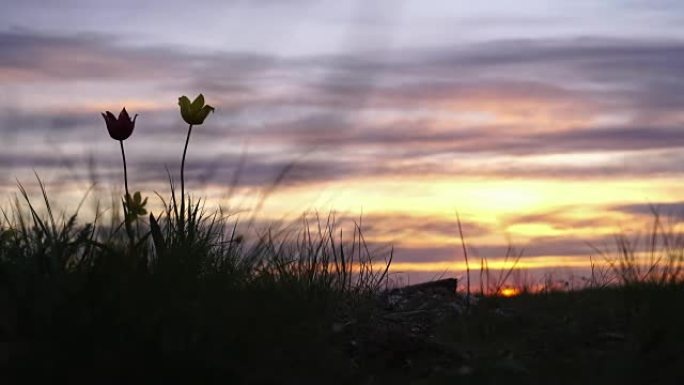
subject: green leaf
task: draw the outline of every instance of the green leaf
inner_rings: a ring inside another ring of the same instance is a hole
[[[135,220],[140,216],[146,215],[148,211],[144,208],[147,203],[148,199],[147,197],[143,198],[140,192],[135,192],[132,197],[127,195],[125,206],[126,219],[129,223]]]
[[[166,248],[164,239],[162,234],[161,229],[154,215],[150,213],[149,218],[150,227],[150,231],[152,235],[153,241],[157,255],[158,256],[164,253]]]

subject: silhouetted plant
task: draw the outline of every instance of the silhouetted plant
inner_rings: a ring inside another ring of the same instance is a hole
[[[125,191],[127,197],[130,196],[128,187],[127,168],[124,146],[123,141],[130,137],[134,129],[136,119],[138,115],[136,114],[132,120],[124,107],[117,118],[109,110],[102,114],[106,124],[107,129],[112,139],[119,141],[123,160]]]
[[[189,124],[188,130],[183,153],[181,165],[181,198],[180,219],[179,223],[181,232],[185,230],[185,188],[184,169],[187,150],[193,126],[202,124],[209,114],[214,111],[213,107],[205,104],[204,96],[200,93],[191,103],[187,96],[181,96],[179,99],[179,104],[181,115],[184,121]]]
[[[127,234],[132,246],[134,241],[134,237],[131,225],[138,217],[147,213],[144,207],[147,202],[147,197],[143,200],[140,193],[136,192],[133,196],[130,194],[128,184],[127,165],[123,141],[130,137],[134,130],[137,114],[131,119],[124,106],[117,119],[109,110],[102,114],[109,134],[112,139],[119,141],[120,145],[123,163],[125,195],[122,202],[124,213],[124,222]]]

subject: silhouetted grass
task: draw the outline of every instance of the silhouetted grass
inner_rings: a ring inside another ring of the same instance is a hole
[[[652,222],[645,234],[639,233],[632,235],[621,233],[615,235],[613,248],[605,244],[603,248],[590,244],[596,254],[588,256],[589,273],[580,284],[566,280],[554,280],[550,273],[541,281],[532,281],[529,275],[524,275],[518,265],[523,256],[523,251],[510,244],[507,248],[501,262],[504,267],[497,269],[491,269],[487,257],[481,257],[478,281],[480,297],[501,295],[504,289],[512,290],[517,293],[551,292],[573,290],[650,285],[663,286],[684,284],[684,234],[678,221],[674,218],[665,221],[655,207],[652,211]],[[463,231],[459,222],[459,235],[466,264],[468,266],[468,249]],[[462,290],[468,296],[470,292],[470,268],[465,271],[467,281]]]
[[[173,380],[179,370],[192,372],[195,383],[301,384],[306,383],[549,383],[675,383],[682,378],[683,351],[684,288],[682,284],[682,238],[656,216],[644,250],[626,236],[617,237],[616,254],[603,254],[606,263],[595,263],[584,291],[563,291],[549,285],[531,291],[532,284],[515,280],[515,267],[522,254],[509,249],[510,268],[498,273],[490,272],[484,259],[481,263],[481,295],[465,302],[453,293],[441,299],[427,293],[415,310],[389,314],[380,295],[386,287],[392,252],[383,261],[368,248],[359,224],[346,238],[334,216],[309,215],[287,228],[273,227],[246,233],[229,213],[206,211],[202,201],[189,201],[181,224],[177,201],[163,201],[163,211],[146,216],[120,217],[116,207],[85,222],[76,213],[58,213],[41,182],[38,201],[20,185],[20,193],[0,219],[0,364],[6,374],[31,367],[46,375],[105,382]],[[411,317],[428,313],[434,301],[453,305],[445,316],[417,321]],[[522,294],[513,298],[500,297],[502,288],[517,285]]]
[[[304,218],[299,227],[285,230],[267,229],[250,238],[237,232],[238,225],[222,212],[206,213],[200,201],[190,202],[181,226],[174,201],[165,205],[166,209],[146,222],[142,216],[129,222],[132,235],[114,214],[105,225],[101,214],[86,224],[78,220],[78,212],[68,215],[56,213],[41,183],[42,201],[39,206],[20,185],[20,194],[0,222],[0,363],[4,369],[30,367],[55,375],[77,375],[85,368],[100,369],[102,373],[135,367],[160,376],[175,368],[192,368],[205,379],[229,383],[303,383],[331,378],[346,382],[354,378],[351,362],[334,343],[332,325],[336,319],[360,309],[386,282],[389,263],[377,272],[371,266],[373,256],[366,246],[360,226],[354,229],[351,242],[344,239],[332,215],[326,218]]]
[[[624,234],[618,234],[615,238],[615,251],[603,250],[595,248],[598,254],[602,256],[608,265],[607,270],[593,271],[592,277],[598,274],[602,277],[594,280],[600,286],[614,284],[629,286],[645,284],[654,285],[661,285],[676,284],[684,282],[684,235],[677,228],[676,223],[664,223],[659,213],[654,208],[652,225],[646,236],[637,235],[631,238]]]

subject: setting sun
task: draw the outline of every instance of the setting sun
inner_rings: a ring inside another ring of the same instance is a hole
[[[499,291],[499,295],[503,296],[504,297],[512,297],[520,295],[521,291],[521,290],[517,288],[507,287],[508,288],[503,288]]]

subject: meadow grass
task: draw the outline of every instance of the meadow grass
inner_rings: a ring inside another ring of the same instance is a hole
[[[37,204],[22,186],[10,209],[4,210],[0,227],[0,307],[1,365],[6,368],[30,367],[61,375],[75,374],[84,368],[114,369],[137,368],[158,374],[173,368],[195,368],[200,375],[230,383],[275,383],[286,377],[288,384],[331,377],[351,381],[350,363],[339,348],[331,345],[333,322],[362,308],[387,283],[390,260],[379,271],[373,270],[373,255],[366,244],[361,228],[356,225],[349,241],[343,237],[333,215],[304,217],[298,229],[268,229],[254,233],[250,239],[239,233],[237,223],[220,212],[206,213],[201,202],[188,201],[183,220],[173,197],[160,214],[131,219],[97,214],[91,222],[80,222],[77,211],[69,215],[57,213],[40,181],[41,198]]]
[[[303,217],[295,227],[264,229],[246,237],[232,217],[219,211],[207,213],[201,201],[188,201],[182,227],[177,202],[169,198],[160,214],[136,218],[127,225],[114,209],[108,218],[98,213],[90,222],[80,222],[77,211],[69,215],[56,212],[41,182],[39,200],[34,200],[23,187],[9,209],[4,210],[0,227],[0,328],[2,339],[1,365],[9,372],[23,368],[37,368],[45,374],[79,378],[87,367],[103,378],[124,380],[137,369],[161,379],[180,370],[192,370],[196,382],[213,383],[451,383],[455,380],[467,383],[541,383],[564,373],[553,381],[560,383],[665,383],[679,379],[683,336],[679,322],[684,316],[681,236],[663,226],[658,215],[646,241],[617,237],[615,253],[604,251],[602,264],[594,263],[591,276],[583,290],[571,291],[550,284],[541,290],[529,290],[529,283],[517,281],[521,294],[513,298],[501,297],[501,288],[515,286],[515,267],[522,254],[510,249],[511,269],[490,273],[482,261],[483,290],[468,306],[436,322],[429,338],[459,354],[446,364],[423,363],[430,371],[410,363],[428,350],[417,349],[397,364],[396,353],[415,341],[402,339],[358,360],[349,347],[369,336],[340,333],[343,324],[378,333],[372,326],[382,311],[377,299],[387,287],[392,254],[381,260],[381,270],[358,225],[346,240],[333,215]],[[387,353],[393,358],[375,359]]]

